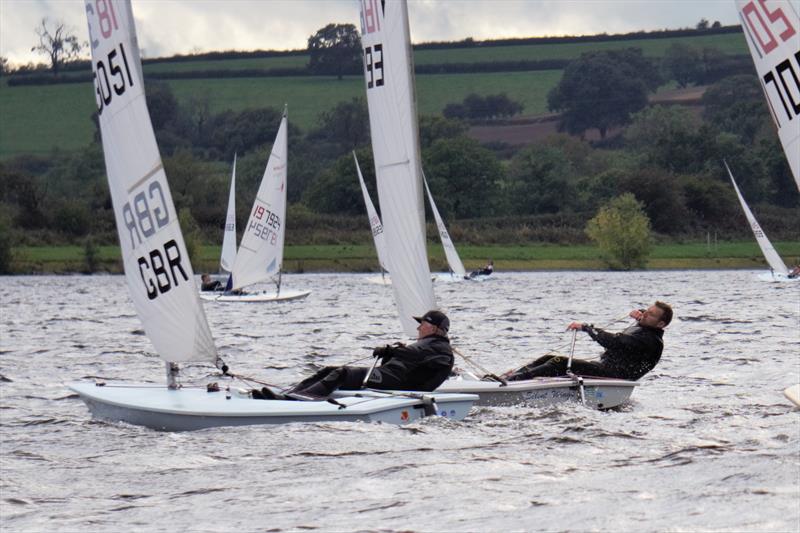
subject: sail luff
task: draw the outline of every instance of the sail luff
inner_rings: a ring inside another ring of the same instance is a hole
[[[423,179],[431,209],[436,223],[442,244],[449,267],[451,271],[457,278],[462,279],[467,275],[465,269],[447,229],[434,201],[428,182],[423,173]]]
[[[766,98],[786,156],[797,186],[800,191],[800,86],[798,82],[800,73],[800,17],[791,2],[787,0],[770,0],[770,2],[747,0],[735,0],[740,22]]]
[[[282,264],[285,229],[287,170],[288,140],[287,113],[285,110],[246,226],[241,240],[232,271],[232,289],[238,289],[272,279],[279,274]]]
[[[731,171],[726,162],[725,166],[740,203],[753,232],[757,242],[768,264],[773,271],[780,274],[786,275],[789,271],[777,252],[761,228],[744,199],[735,181]]]
[[[111,0],[106,2],[102,14],[92,0],[85,3],[92,56],[95,95],[104,156],[126,278],[132,300],[147,335],[161,358],[170,363],[189,361],[217,361],[217,353],[198,293],[193,272],[156,142],[146,103],[131,5],[129,0]]]
[[[380,267],[384,271],[388,271],[386,258],[385,241],[385,237],[382,223],[372,201],[365,183],[355,152],[353,152],[357,173],[365,204],[370,224],[371,231],[373,238]]]
[[[405,333],[415,336],[417,324],[412,318],[436,307],[427,256],[423,197],[415,99],[411,58],[410,34],[406,1],[361,0],[361,25],[364,54],[365,81],[381,214],[387,245],[387,265],[392,277],[392,285],[400,320]]]
[[[222,271],[229,273],[231,272],[235,261],[236,253],[236,222],[235,199],[236,161],[236,153],[234,157],[226,218],[220,263]]]

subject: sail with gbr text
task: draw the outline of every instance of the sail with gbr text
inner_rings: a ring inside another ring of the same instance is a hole
[[[800,18],[795,8],[789,0],[735,0],[739,16],[751,54],[786,156],[798,188],[800,191]]]
[[[387,261],[400,320],[406,333],[415,336],[417,324],[411,316],[419,316],[436,307],[427,256],[423,197],[412,58],[406,1],[361,0],[361,11],[360,15],[367,99],[380,206],[387,246]]]
[[[127,282],[133,302],[147,334],[160,357],[168,362],[199,361],[216,361],[217,353],[197,291],[194,276],[157,146],[146,103],[130,2],[123,0],[87,0],[85,4],[91,48],[94,89],[107,173]]]
[[[232,289],[240,289],[249,285],[266,281],[278,275],[282,267],[283,251],[285,232],[287,167],[288,138],[287,133],[287,112],[285,109],[252,210],[243,234],[232,272]]]

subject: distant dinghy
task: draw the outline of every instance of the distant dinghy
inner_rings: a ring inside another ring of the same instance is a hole
[[[201,291],[201,298],[206,301],[223,302],[275,302],[301,299],[307,297],[311,291],[307,290],[286,291],[281,288],[281,279],[285,231],[287,167],[288,146],[287,133],[287,112],[285,109],[280,124],[242,240],[232,262],[229,285],[224,292]],[[275,279],[276,287],[275,291],[246,291],[245,287]],[[226,229],[223,249],[230,241],[235,249],[235,214],[232,235]],[[230,220],[234,193],[232,188],[230,194],[228,220]]]
[[[338,393],[333,401],[293,401],[252,399],[248,391],[214,384],[200,387],[182,387],[178,382],[178,362],[212,363],[227,371],[219,357],[199,296],[168,184],[156,143],[145,100],[139,55],[130,0],[106,0],[104,13],[96,13],[94,0],[85,4],[93,47],[92,60],[103,149],[129,292],[146,334],[167,367],[167,386],[130,383],[71,383],[67,386],[81,397],[94,417],[162,430],[174,431],[254,424],[274,424],[309,421],[380,421],[402,425],[431,414],[461,420],[468,412],[476,396],[421,393],[356,391]],[[114,73],[114,91],[103,81],[109,72]]]

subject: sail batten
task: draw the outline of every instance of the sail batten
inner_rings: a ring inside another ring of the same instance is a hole
[[[96,2],[85,2],[91,48],[95,95],[106,169],[129,292],[145,331],[159,356],[167,362],[216,361],[217,351],[197,291],[192,267],[179,225],[178,218],[156,142],[146,103],[132,9],[129,0],[106,0],[102,14],[96,8]]]

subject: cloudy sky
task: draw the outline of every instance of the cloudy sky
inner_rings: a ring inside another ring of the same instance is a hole
[[[408,0],[413,42],[511,37],[621,33],[632,31],[692,27],[702,18],[728,25],[738,23],[734,0]],[[140,42],[145,58],[201,51],[305,48],[308,36],[329,22],[358,24],[358,1],[352,0],[132,0]],[[0,54],[16,64],[44,60],[29,51],[37,40],[34,30],[43,17],[64,22],[84,41],[87,37],[83,0],[0,0]],[[791,0],[796,7],[800,0]]]

